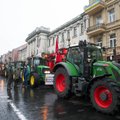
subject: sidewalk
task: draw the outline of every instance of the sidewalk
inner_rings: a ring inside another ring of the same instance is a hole
[[[10,96],[10,92],[7,92],[6,83],[5,78],[2,78],[0,75],[0,120],[19,120],[17,116],[13,110],[10,104],[11,101],[13,101],[9,98],[8,93]]]

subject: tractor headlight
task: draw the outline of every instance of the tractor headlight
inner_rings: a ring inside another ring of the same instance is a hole
[[[44,72],[45,74],[49,74],[51,72],[49,70],[45,70]]]

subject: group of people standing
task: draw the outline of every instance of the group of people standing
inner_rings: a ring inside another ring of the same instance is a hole
[[[7,86],[7,90],[8,90],[12,89],[12,85],[14,85],[14,88],[18,86],[17,85],[16,82],[17,84],[16,79],[13,78],[13,68],[11,62],[9,62],[8,67],[8,75]],[[30,68],[29,64],[25,63],[22,73],[24,77],[23,80],[24,78],[24,82],[22,84],[23,87],[27,87],[28,86],[28,82],[30,73]],[[17,76],[19,76],[20,76],[21,72],[20,73],[20,68],[18,68],[16,74],[18,72]],[[18,78],[19,78],[20,77],[18,77]]]

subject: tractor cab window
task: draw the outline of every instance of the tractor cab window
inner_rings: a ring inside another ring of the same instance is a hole
[[[40,59],[34,59],[34,63],[33,61],[34,66],[40,65]]]
[[[83,68],[83,51],[80,51],[79,47],[72,47],[74,48],[70,48],[68,53],[67,56],[67,60],[73,64],[75,64],[76,67],[81,69],[82,72]]]
[[[100,48],[94,47],[89,47],[88,50],[88,58],[90,58],[92,62],[99,61],[97,60],[102,60],[102,53]]]
[[[34,60],[34,64],[33,62],[34,66],[42,65],[45,65],[46,63],[45,59],[41,58],[37,58],[35,59]]]
[[[46,60],[42,58],[41,59],[40,64],[42,65],[46,65]]]
[[[23,63],[19,62],[16,64],[17,69],[18,68],[22,68],[23,67]]]

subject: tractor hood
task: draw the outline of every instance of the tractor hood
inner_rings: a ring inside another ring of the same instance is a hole
[[[114,65],[120,69],[120,64],[115,62],[112,62],[113,64]]]
[[[94,76],[104,75],[107,74],[111,75],[110,78],[116,81],[120,82],[120,64],[119,64],[115,62],[103,61],[98,61],[94,63],[93,66],[93,72]]]
[[[48,66],[40,65],[41,66],[37,66],[37,70],[39,74],[43,74],[50,73],[50,68]]]

